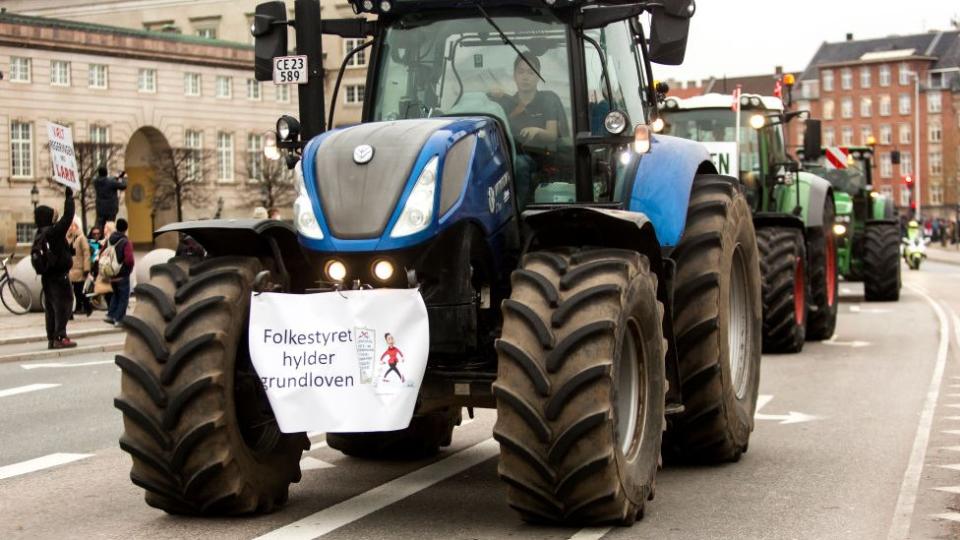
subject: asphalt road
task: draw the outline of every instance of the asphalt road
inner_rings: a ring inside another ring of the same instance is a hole
[[[960,538],[960,318],[960,267],[930,262],[919,272],[904,271],[905,285],[900,303],[863,303],[860,284],[842,283],[841,319],[833,341],[808,344],[802,354],[763,357],[760,410],[748,453],[738,463],[715,467],[669,467],[659,472],[657,498],[648,504],[645,519],[630,528],[575,529],[524,525],[506,505],[496,470],[497,446],[490,437],[495,414],[486,410],[455,432],[454,445],[435,458],[418,462],[369,462],[346,457],[324,446],[321,434],[305,457],[303,480],[292,487],[287,507],[267,516],[233,519],[194,519],[170,516],[144,505],[142,491],[128,481],[130,458],[117,448],[121,416],[112,406],[120,377],[107,352],[23,363],[0,364],[0,538],[257,538],[367,538],[466,539],[667,538],[671,539],[774,538]]]

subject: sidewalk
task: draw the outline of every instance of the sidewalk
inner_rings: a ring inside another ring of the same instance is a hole
[[[932,243],[927,246],[927,258],[933,261],[952,264],[960,265],[960,245],[948,245],[948,247],[944,248],[938,243]]]
[[[68,335],[78,343],[78,347],[71,349],[48,350],[45,329],[44,312],[33,312],[22,315],[15,315],[0,306],[0,363],[52,358],[89,352],[117,351],[121,349],[124,337],[123,329],[104,323],[103,319],[106,315],[106,311],[94,311],[89,318],[81,314],[68,323],[67,328]]]

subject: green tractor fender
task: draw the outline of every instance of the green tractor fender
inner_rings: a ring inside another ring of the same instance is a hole
[[[850,216],[852,221],[853,211],[853,201],[851,196],[848,193],[842,192],[834,192],[834,200],[836,216]]]
[[[820,227],[824,226],[824,208],[827,200],[833,200],[834,196],[831,184],[827,180],[805,171],[800,171],[798,175],[799,179],[799,190],[797,185],[778,185],[775,191],[776,211],[782,213],[796,215],[803,223],[806,228]],[[799,214],[794,214],[794,209],[799,206],[800,210]]]
[[[881,220],[888,221],[895,220],[895,215],[894,206],[892,198],[874,191],[871,197],[870,211],[867,219],[874,220]]]

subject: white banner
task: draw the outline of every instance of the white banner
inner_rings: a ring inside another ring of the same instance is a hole
[[[48,122],[47,127],[50,152],[52,163],[52,174],[53,180],[78,192],[80,188],[78,170],[71,131],[69,127]]]
[[[375,289],[298,295],[294,294],[265,293],[252,295],[249,331],[249,348],[253,364],[264,387],[281,431],[288,433],[308,431],[350,432],[390,431],[404,429],[409,425],[426,367],[429,348],[429,327],[425,304],[417,289]]]
[[[712,161],[718,170],[719,174],[739,177],[737,143],[733,142],[701,142],[710,152]]]

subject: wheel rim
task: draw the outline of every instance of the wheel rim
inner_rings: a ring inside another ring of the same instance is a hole
[[[735,392],[738,399],[742,399],[746,392],[748,357],[747,347],[749,343],[750,321],[750,313],[748,307],[749,297],[747,283],[747,274],[742,252],[739,245],[734,252],[731,270],[728,322],[728,362]]]
[[[804,266],[802,259],[798,258],[795,269],[794,286],[794,301],[795,321],[798,326],[804,324],[805,306],[805,289],[804,285],[805,281]]]
[[[828,232],[826,235],[826,283],[827,305],[830,307],[834,306],[836,293],[836,253],[835,238],[833,234]]]
[[[643,361],[639,328],[635,321],[631,319],[628,322],[619,357],[616,407],[617,423],[616,430],[622,453],[628,457],[637,437],[638,418],[640,418],[643,400],[641,379],[642,375],[638,364]]]

